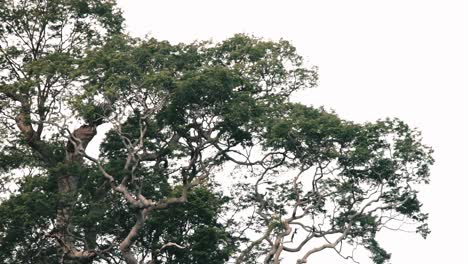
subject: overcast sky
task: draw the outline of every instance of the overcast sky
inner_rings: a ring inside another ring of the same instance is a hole
[[[304,103],[333,109],[343,118],[359,122],[388,117],[398,117],[421,130],[426,143],[435,149],[436,163],[432,170],[432,183],[422,190],[421,196],[426,211],[430,213],[430,226],[433,232],[425,241],[417,235],[402,233],[386,233],[380,236],[381,244],[392,253],[392,264],[425,263],[461,263],[466,261],[467,214],[468,178],[465,166],[468,162],[468,124],[468,107],[466,91],[468,81],[468,1],[432,0],[352,1],[348,0],[336,1],[331,0],[285,1],[238,0],[234,1],[212,0],[173,0],[169,1],[147,0],[118,0],[127,20],[127,29],[134,36],[150,35],[162,40],[168,40],[174,43],[209,39],[220,41],[237,33],[247,33],[270,39],[283,38],[292,42],[309,63],[319,66],[320,84],[317,88],[303,92],[299,99]],[[309,263],[345,263],[329,252],[310,258]],[[357,259],[367,264],[365,255],[360,255]]]

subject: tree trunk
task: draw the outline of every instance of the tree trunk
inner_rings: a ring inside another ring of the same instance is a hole
[[[76,202],[80,178],[79,168],[83,162],[83,153],[89,143],[96,134],[96,126],[84,125],[74,131],[70,137],[66,150],[66,155],[63,166],[65,170],[60,170],[60,174],[57,178],[59,201],[56,222],[56,236],[64,254],[65,260],[67,264],[84,263],[91,263],[96,255],[93,248],[86,248],[83,250],[77,250],[73,236],[73,225],[71,220],[74,206]],[[89,241],[90,244],[95,245],[96,236],[94,236],[94,241]]]

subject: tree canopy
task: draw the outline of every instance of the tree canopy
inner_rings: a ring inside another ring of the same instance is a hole
[[[292,44],[285,40],[273,41],[240,34],[219,43],[201,41],[187,44],[174,44],[152,38],[138,39],[124,33],[122,13],[111,0],[76,1],[62,0],[0,0],[0,187],[0,263],[280,263],[286,258],[305,264],[317,252],[330,248],[345,258],[352,258],[351,250],[360,247],[368,250],[376,264],[386,263],[391,257],[377,242],[376,235],[380,230],[410,228],[425,237],[429,233],[426,214],[422,210],[416,187],[429,182],[432,149],[423,144],[420,133],[397,118],[361,124],[341,119],[337,114],[326,109],[292,102],[290,98],[295,91],[316,87],[318,78],[317,67],[307,66]]]

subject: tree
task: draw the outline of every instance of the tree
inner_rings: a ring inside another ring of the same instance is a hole
[[[318,76],[315,67],[307,67],[292,45],[286,41],[268,41],[245,35],[237,35],[220,43],[200,42],[176,45],[154,39],[134,39],[122,33],[122,16],[113,1],[69,1],[65,0],[21,1],[0,1],[0,107],[2,142],[0,165],[2,200],[0,204],[0,259],[5,263],[186,263],[279,263],[286,252],[296,252],[297,263],[305,263],[313,253],[330,247],[346,258],[343,243],[368,249],[375,263],[383,263],[391,257],[375,240],[377,232],[384,228],[399,228],[407,222],[419,224],[416,230],[425,237],[429,232],[416,189],[417,185],[428,181],[432,150],[421,143],[420,133],[397,119],[358,124],[340,119],[335,113],[289,101],[290,95],[298,90],[316,86]],[[99,150],[97,154],[89,150],[91,146]]]

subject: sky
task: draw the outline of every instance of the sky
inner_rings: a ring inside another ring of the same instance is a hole
[[[219,42],[237,33],[244,33],[275,40],[282,38],[291,41],[308,63],[319,67],[320,81],[318,87],[303,92],[294,99],[306,104],[334,109],[342,118],[358,122],[373,121],[380,118],[397,117],[422,131],[425,144],[434,147],[436,163],[432,168],[431,185],[421,188],[421,198],[425,209],[430,215],[430,225],[432,232],[426,240],[415,234],[386,232],[379,236],[382,245],[392,253],[392,264],[423,263],[462,263],[466,259],[467,215],[468,176],[465,167],[467,161],[468,111],[467,95],[468,79],[468,1],[442,0],[399,0],[387,1],[375,0],[361,1],[307,0],[302,1],[224,0],[117,0],[119,6],[123,9],[128,31],[131,35],[143,37],[147,35],[175,43],[211,39]],[[346,262],[329,251],[309,258],[309,263],[341,264]],[[362,264],[369,263],[364,254],[356,257]]]

